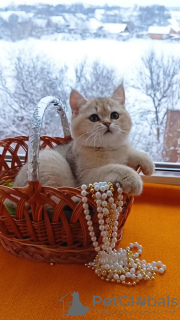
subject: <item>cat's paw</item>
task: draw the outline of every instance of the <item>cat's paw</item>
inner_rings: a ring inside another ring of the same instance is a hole
[[[144,153],[143,152],[139,161],[139,166],[140,166],[142,171],[144,175],[152,175],[154,173],[155,167],[153,162],[149,156],[146,154]]]
[[[137,195],[141,194],[143,187],[143,183],[141,178],[135,171],[130,173],[129,173],[125,176],[121,178],[121,182],[120,180],[119,182],[124,192],[133,195]]]

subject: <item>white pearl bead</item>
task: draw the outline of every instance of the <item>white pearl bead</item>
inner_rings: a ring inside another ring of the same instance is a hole
[[[120,279],[119,278],[119,275],[118,274],[114,274],[113,278],[116,280]]]
[[[104,224],[104,220],[102,219],[100,219],[99,222],[100,225]]]
[[[134,245],[136,247],[138,247],[139,246],[138,242],[135,242]]]
[[[103,208],[99,206],[98,208],[97,206],[97,212],[102,212]]]
[[[146,264],[146,260],[142,260],[141,263],[142,264]]]
[[[87,220],[87,225],[90,226],[92,226],[92,221],[90,219],[88,222]]]
[[[120,275],[120,280],[123,281],[125,280],[125,276],[124,275]]]
[[[112,209],[116,209],[116,204],[114,203],[112,203],[111,206]]]
[[[133,255],[136,257],[139,257],[139,254],[137,252]]]
[[[140,281],[143,277],[142,274],[139,273],[137,276],[137,277]]]
[[[120,193],[117,197],[117,199],[122,200],[123,199],[123,195],[120,195]]]
[[[102,231],[101,234],[103,237],[107,235],[107,231]]]
[[[94,228],[91,226],[89,226],[88,229],[89,231],[93,231]]]
[[[125,274],[127,278],[130,278],[131,277],[131,273],[130,272],[126,272]]]
[[[114,221],[113,224],[114,226],[118,226],[118,221]]]
[[[120,193],[122,192],[122,188],[118,187],[117,192]]]
[[[156,263],[158,264],[156,265],[161,267],[162,266],[162,262],[160,261],[159,261]]]
[[[113,228],[113,232],[114,230],[116,232],[118,229],[115,225]]]
[[[89,207],[87,203],[84,203],[83,206],[84,209],[88,209],[88,207]]]
[[[135,269],[133,268],[131,268],[130,271],[131,273],[135,273]]]
[[[107,183],[105,186],[106,190],[110,189],[109,188],[109,185]]]
[[[84,212],[85,215],[89,214],[90,211],[87,209],[85,209]]]
[[[103,218],[103,214],[102,213],[98,213],[97,217],[99,218],[97,219],[102,219]]]
[[[107,198],[107,194],[105,193],[103,193],[102,196],[103,199],[106,199]]]
[[[81,193],[82,196],[86,196],[87,192],[84,190],[82,190]]]
[[[87,187],[84,183],[81,187],[81,189],[86,190],[87,188]]]
[[[104,214],[108,214],[109,212],[110,211],[106,208],[103,208],[103,212]]]
[[[138,247],[141,251],[143,247],[142,246],[142,245],[139,245]]]
[[[159,268],[158,272],[159,270],[159,273],[164,273],[164,268]]]
[[[134,247],[133,243],[130,243],[129,246],[131,248],[133,248]]]
[[[89,232],[89,234],[92,238],[95,234],[94,231],[90,231],[92,232]]]
[[[91,220],[91,216],[90,215],[86,215],[85,218],[87,220]]]
[[[113,237],[117,237],[117,232],[114,231],[112,234]]]
[[[107,192],[107,196],[111,197],[110,196],[112,195],[112,193],[109,189]]]
[[[117,181],[116,186],[118,189],[120,186],[120,185]]]
[[[157,267],[153,267],[153,269],[156,273],[158,270],[158,268]]]
[[[122,211],[122,208],[121,207],[117,207],[117,211],[120,212]]]
[[[131,274],[131,279],[135,279],[136,277],[136,275],[135,274]]]
[[[166,270],[166,266],[167,265],[163,264],[162,267],[165,271]]]
[[[94,187],[95,191],[99,191],[99,185],[97,183]]]
[[[111,203],[115,202],[114,201],[114,200],[111,196],[109,199],[110,204]]]
[[[100,251],[100,247],[95,247],[95,251],[98,252]]]
[[[93,242],[93,246],[96,247],[98,246],[98,242],[94,241],[96,242]]]
[[[87,202],[88,201],[87,197],[83,197],[82,200],[83,202]]]
[[[142,250],[140,248],[138,251],[139,255],[143,254],[142,253]]]
[[[105,186],[101,186],[100,189],[103,193],[105,190]]]
[[[156,267],[156,262],[154,261],[151,263],[152,267]]]
[[[95,195],[98,200],[101,196],[101,193],[100,192],[96,192]]]
[[[95,242],[96,241],[96,237],[92,236],[91,238],[92,242]]]
[[[122,205],[123,207],[123,201],[119,201],[118,205],[121,207]]]
[[[100,231],[103,231],[104,229],[104,225],[100,225],[99,227]]]
[[[105,207],[107,206],[107,201],[102,201],[102,206]]]
[[[102,202],[100,201],[102,200],[96,200],[96,204],[100,206]]]

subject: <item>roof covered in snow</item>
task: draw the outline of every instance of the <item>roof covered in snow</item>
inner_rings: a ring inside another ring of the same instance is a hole
[[[91,18],[90,20],[89,18],[88,26],[91,31],[95,31],[100,27],[102,26],[102,23],[101,23],[97,20],[95,18]]]
[[[66,23],[63,17],[61,16],[52,16],[48,19],[50,20],[55,24],[60,24],[58,25],[66,24]]]
[[[127,26],[127,24],[110,23],[109,23],[105,23],[103,26],[104,31],[109,32],[107,33],[117,34],[125,31],[125,30]]]
[[[171,26],[163,27],[155,26],[151,26],[150,28],[149,26],[148,33],[151,34],[163,34],[161,35],[165,34],[169,34],[170,32]]]

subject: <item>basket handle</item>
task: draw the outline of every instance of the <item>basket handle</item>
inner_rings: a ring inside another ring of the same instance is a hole
[[[29,135],[28,156],[28,181],[34,182],[39,180],[39,157],[40,139],[40,135],[42,123],[45,111],[48,106],[52,105],[53,107],[57,107],[58,113],[60,114],[63,130],[64,136],[66,136],[70,135],[70,133],[67,118],[60,101],[58,98],[52,96],[48,96],[46,97],[41,99],[34,111],[31,123]]]

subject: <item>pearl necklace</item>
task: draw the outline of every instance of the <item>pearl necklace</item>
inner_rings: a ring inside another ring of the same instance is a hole
[[[99,183],[95,182],[94,184],[89,184],[90,193],[97,207],[99,227],[102,238],[102,244],[100,248],[95,234],[87,201],[87,187],[84,183],[81,187],[81,192],[84,212],[87,223],[88,229],[94,248],[97,253],[95,260],[85,265],[88,267],[94,269],[96,274],[103,280],[126,284],[130,286],[135,285],[142,280],[154,280],[157,272],[163,274],[167,267],[161,261],[148,263],[144,260],[140,261],[139,257],[142,253],[142,246],[137,243],[130,243],[126,249],[121,248],[117,250],[115,248],[117,242],[118,220],[120,212],[122,211],[123,201],[122,189],[120,187],[119,182],[115,185],[117,193],[116,200],[113,196],[114,188],[112,183],[100,182]],[[132,251],[132,249],[136,249],[136,252]],[[124,281],[128,278],[128,282]]]

